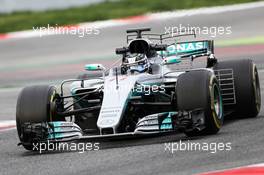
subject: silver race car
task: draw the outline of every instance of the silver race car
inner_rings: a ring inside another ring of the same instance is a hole
[[[258,72],[255,64],[250,59],[238,60],[218,61],[214,54],[213,40],[196,40],[183,42],[169,41],[176,37],[196,37],[194,32],[178,35],[148,33],[149,29],[135,29],[127,31],[127,47],[116,48],[116,53],[121,56],[120,64],[107,69],[102,64],[91,64],[85,65],[86,74],[81,75],[76,79],[64,80],[58,89],[53,86],[35,86],[25,87],[18,96],[16,118],[18,135],[21,143],[27,150],[33,150],[33,143],[48,142],[82,141],[86,140],[122,138],[141,136],[147,136],[177,132],[182,132],[189,136],[216,134],[222,126],[224,117],[256,117],[259,113],[261,101]],[[193,63],[200,57],[204,57],[206,64],[203,68],[195,67]],[[68,88],[70,93],[66,93]]]

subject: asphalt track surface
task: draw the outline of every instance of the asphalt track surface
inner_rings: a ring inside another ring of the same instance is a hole
[[[218,135],[193,138],[188,138],[181,134],[151,138],[104,142],[100,144],[101,151],[87,151],[83,153],[71,152],[50,152],[43,154],[34,153],[26,151],[21,147],[17,147],[18,140],[16,130],[0,132],[0,174],[68,174],[174,174],[191,174],[264,162],[264,113],[262,109],[259,116],[253,119],[228,120]],[[72,78],[81,72],[84,63],[100,60],[110,65],[111,59],[104,59],[104,57],[112,55],[114,48],[124,45],[125,28],[148,26],[153,27],[155,31],[163,31],[165,26],[171,26],[179,23],[199,26],[232,25],[232,36],[223,36],[227,39],[263,35],[263,24],[264,8],[255,8],[255,9],[208,15],[199,15],[162,21],[156,21],[119,27],[106,28],[101,31],[101,35],[81,39],[74,36],[50,36],[43,38],[36,38],[2,41],[0,43],[1,79],[0,102],[0,120],[14,120],[17,94],[22,87],[29,84],[57,83],[60,78]],[[226,143],[231,142],[232,151],[219,151],[215,154],[208,151],[177,151],[173,153],[165,150],[165,143],[172,142],[179,143],[180,139],[185,142],[206,143]],[[264,64],[264,52],[253,55],[249,50],[247,55],[242,56],[238,52],[234,59],[253,58],[259,68],[262,97],[264,92],[264,72],[262,68]],[[228,52],[222,59],[229,59]]]

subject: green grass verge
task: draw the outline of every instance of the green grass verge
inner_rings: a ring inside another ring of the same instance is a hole
[[[33,27],[47,26],[47,24],[54,25],[63,25],[74,24],[84,22],[102,20],[125,17],[144,14],[144,13],[153,12],[167,11],[179,9],[187,9],[192,8],[234,4],[237,3],[243,3],[257,1],[259,0],[208,0],[123,0],[121,1],[109,1],[102,3],[93,5],[74,8],[63,10],[57,10],[42,12],[20,12],[9,14],[0,14],[0,33],[30,29]]]
[[[236,39],[215,41],[216,46],[223,47],[235,46],[246,45],[260,44],[264,44],[264,36],[257,36],[257,37],[241,38]]]

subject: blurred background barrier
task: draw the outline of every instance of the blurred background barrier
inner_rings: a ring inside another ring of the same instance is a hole
[[[20,11],[40,11],[49,10],[64,9],[72,7],[77,7],[79,6],[92,4],[102,2],[107,0],[0,0],[0,13],[10,13]]]
[[[15,31],[28,30],[32,30],[33,27],[48,26],[46,25],[54,26],[71,25],[86,22],[106,20],[119,18],[123,18],[159,12],[198,8],[205,7],[219,6],[258,1],[260,0],[218,0],[214,1],[208,0],[183,0],[185,1],[179,0],[0,0],[0,33],[5,33]]]

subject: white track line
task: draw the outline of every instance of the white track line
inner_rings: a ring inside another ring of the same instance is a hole
[[[16,121],[14,120],[3,120],[5,121],[0,121],[0,132],[3,131],[14,129],[16,128]]]

